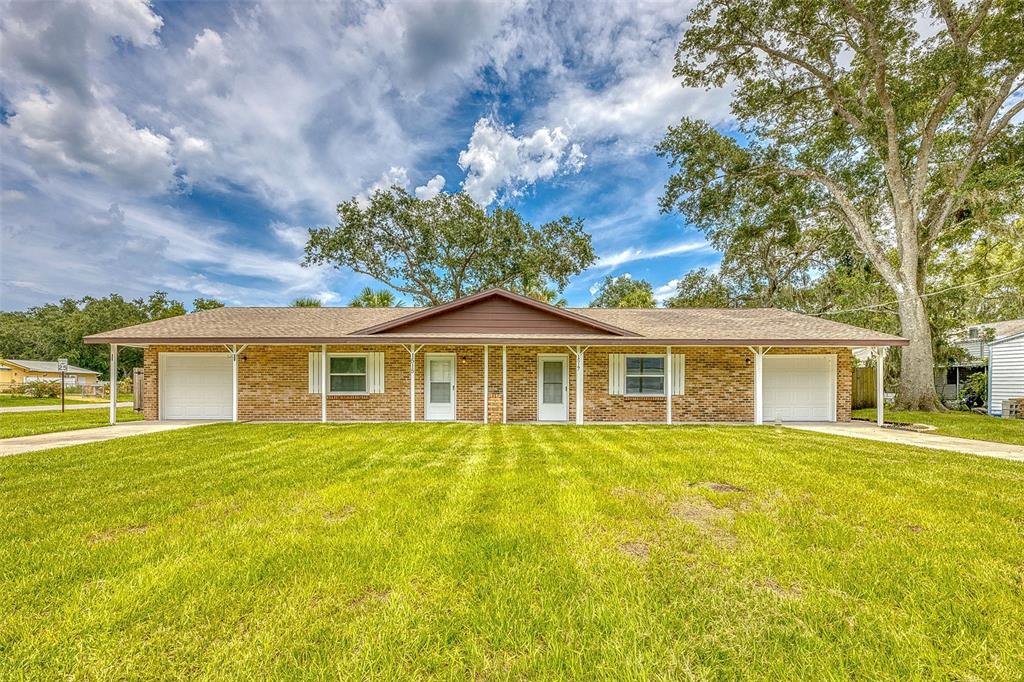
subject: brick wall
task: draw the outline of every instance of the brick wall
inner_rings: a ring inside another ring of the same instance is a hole
[[[243,420],[320,420],[320,395],[308,393],[308,353],[321,350],[319,346],[249,346],[244,349],[239,365],[239,418]],[[745,347],[676,347],[673,352],[686,355],[685,395],[673,397],[673,422],[713,421],[749,422],[753,420],[753,354]],[[409,417],[409,355],[402,346],[331,346],[327,352],[384,352],[385,393],[354,396],[328,396],[328,419],[334,421],[406,421]],[[663,353],[663,347],[591,347],[585,352],[584,420],[588,422],[665,422],[665,397],[630,397],[608,395],[608,353]],[[568,421],[575,420],[575,357],[565,346],[507,347],[508,421],[528,422],[537,420],[538,354],[564,355],[568,374]],[[482,421],[484,412],[483,347],[424,346],[416,356],[416,420],[423,420],[426,353],[455,353],[456,363],[456,416],[460,421]],[[224,352],[224,346],[152,346],[145,350],[144,418],[158,419],[158,356],[160,352]],[[773,349],[770,353],[837,353],[837,417],[841,422],[850,420],[853,364],[848,348]],[[502,357],[500,345],[489,347],[489,421],[500,424],[502,413]]]

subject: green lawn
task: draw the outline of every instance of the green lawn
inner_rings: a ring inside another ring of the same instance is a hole
[[[44,398],[38,398],[22,395],[15,395],[7,393],[0,393],[0,407],[60,405],[60,397],[52,398],[48,397]],[[104,404],[109,402],[109,398],[100,398],[86,397],[75,394],[65,396],[65,404]],[[132,401],[133,397],[130,393],[126,395],[119,395],[118,401]]]
[[[956,411],[938,412],[910,412],[885,410],[884,415],[886,421],[927,424],[937,427],[935,433],[951,436],[1020,445],[1024,445],[1024,420],[1006,419],[967,412]],[[873,408],[854,410],[853,417],[874,420],[877,411]]]
[[[22,395],[17,395],[6,393],[0,393],[0,407],[60,405],[60,398],[39,398]],[[83,398],[79,396],[66,396],[65,404],[83,404],[103,401],[102,399]]]
[[[105,407],[98,407],[94,409],[69,410],[64,412],[56,411],[21,412],[13,413],[0,413],[0,439],[37,434],[106,426],[109,422],[109,409]],[[142,414],[135,412],[130,408],[118,408],[118,421],[135,421],[143,418]]]
[[[1024,674],[1024,466],[1016,463],[766,427],[557,427],[553,426],[221,424],[0,459],[0,678],[260,678],[739,679],[1020,679]]]

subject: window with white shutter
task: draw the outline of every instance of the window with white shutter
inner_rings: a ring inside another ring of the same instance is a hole
[[[672,361],[672,391],[673,395],[685,395],[685,354],[673,354]]]

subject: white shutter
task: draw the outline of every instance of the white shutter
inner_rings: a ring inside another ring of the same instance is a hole
[[[625,387],[625,354],[614,354],[609,354],[609,369],[608,373],[609,381],[609,386],[608,390],[610,395],[623,395]]]
[[[320,352],[308,352],[309,359],[308,380],[308,392],[312,394],[320,394],[321,380],[320,376],[321,366]]]
[[[373,352],[367,354],[367,393],[384,393],[384,352]]]
[[[685,391],[685,354],[673,354],[672,361],[672,388],[673,395],[684,395]]]

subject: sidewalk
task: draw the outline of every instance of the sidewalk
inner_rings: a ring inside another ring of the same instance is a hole
[[[881,428],[871,423],[854,421],[835,423],[784,423],[785,427],[801,430],[912,446],[951,451],[1015,461],[1024,462],[1024,446],[953,437],[926,432],[916,432],[887,428]]]
[[[97,442],[126,437],[160,432],[213,423],[209,421],[134,421],[109,426],[17,437],[0,440],[0,457],[53,448]]]
[[[60,411],[61,407],[58,403],[57,405],[37,405],[4,407],[0,407],[0,414],[9,413],[47,411]],[[87,404],[66,404],[65,410],[93,409],[109,409],[109,402],[96,402]],[[131,407],[133,403],[130,401],[117,402],[117,407]]]

